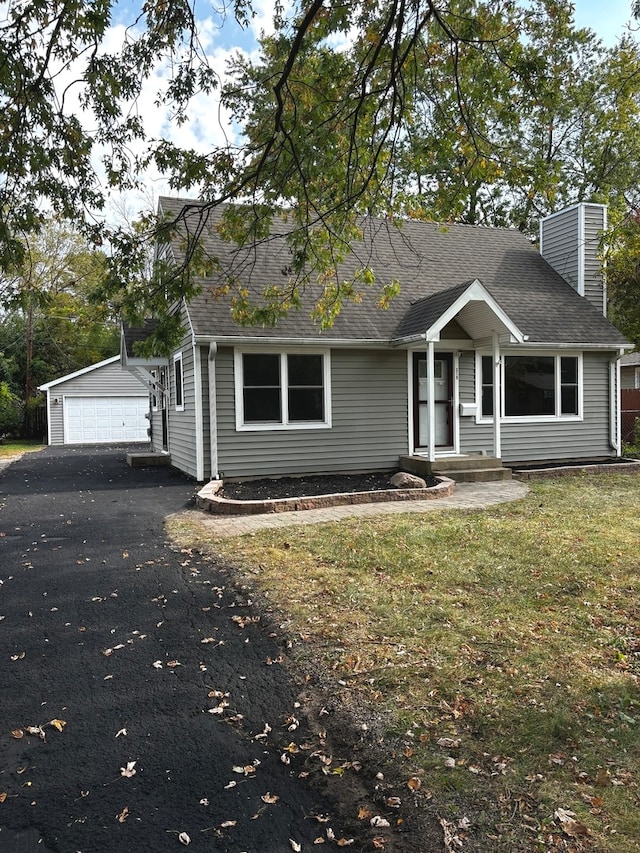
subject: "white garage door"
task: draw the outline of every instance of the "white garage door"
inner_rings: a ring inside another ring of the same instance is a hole
[[[148,397],[64,397],[64,443],[69,444],[133,442],[148,440],[147,432],[148,422],[145,416],[149,406]]]

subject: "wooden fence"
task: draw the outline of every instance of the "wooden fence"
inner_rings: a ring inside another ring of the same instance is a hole
[[[640,418],[640,389],[621,389],[621,423],[622,437],[623,441],[633,443],[634,439],[634,431],[636,418]]]

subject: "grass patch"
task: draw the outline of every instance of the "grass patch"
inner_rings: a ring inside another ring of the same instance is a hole
[[[632,475],[612,474],[533,482],[527,499],[483,511],[449,511],[347,520],[339,523],[269,531],[230,540],[211,540],[196,520],[173,519],[171,532],[181,542],[225,557],[249,576],[288,621],[288,627],[358,701],[369,701],[389,715],[390,730],[403,739],[412,765],[423,777],[439,814],[469,816],[478,850],[591,850],[624,853],[636,848],[640,832],[638,775],[640,760],[640,480]],[[575,812],[574,825],[553,818],[557,808]],[[444,760],[454,758],[455,768],[446,769]]]
[[[42,449],[43,445],[40,440],[32,439],[8,439],[0,443],[0,459],[13,456],[27,452],[37,451]]]

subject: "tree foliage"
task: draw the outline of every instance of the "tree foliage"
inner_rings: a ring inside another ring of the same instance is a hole
[[[640,349],[640,212],[635,212],[627,217],[610,235],[607,257],[607,283],[610,318],[626,336],[631,341],[635,344],[636,349]]]
[[[609,49],[590,31],[576,29],[569,0],[447,0],[374,0],[366,3],[313,0],[287,9],[277,5],[273,33],[263,36],[255,57],[238,53],[224,79],[211,62],[195,0],[147,1],[126,21],[126,7],[109,0],[23,0],[10,3],[0,29],[0,103],[5,119],[0,141],[0,266],[20,263],[24,242],[21,235],[42,223],[42,199],[63,215],[80,221],[91,239],[109,244],[110,276],[102,292],[134,323],[150,314],[166,318],[169,305],[198,288],[198,278],[216,262],[200,253],[198,235],[211,208],[228,202],[224,236],[240,245],[267,234],[276,211],[286,210],[291,276],[285,287],[271,288],[263,305],[251,306],[237,289],[233,305],[240,320],[270,322],[296,303],[300,287],[316,284],[318,321],[329,324],[344,300],[355,298],[364,281],[340,281],[336,268],[360,234],[359,216],[416,217],[518,227],[529,232],[535,219],[567,203],[585,200],[606,201],[620,217],[633,204],[640,181],[640,53],[631,34]],[[182,266],[148,275],[148,243],[184,225],[189,210],[175,222],[157,222],[149,212],[134,230],[110,229],[94,214],[103,208],[105,191],[131,188],[150,168],[165,176],[173,193],[201,198],[203,218],[189,236]],[[154,75],[163,81],[155,96],[157,106],[178,127],[188,122],[194,97],[210,96],[213,116],[219,105],[230,111],[233,123],[227,138],[200,152],[168,139],[149,139],[135,105]],[[218,11],[218,26],[247,25],[254,11],[250,0],[231,0]],[[116,51],[107,38],[110,23],[118,24],[123,37]]]
[[[118,329],[111,309],[93,298],[100,287],[106,274],[106,260],[103,254],[92,249],[76,231],[58,220],[46,220],[38,234],[33,235],[21,248],[22,264],[0,278],[0,297],[4,307],[0,316],[0,381],[5,382],[13,400],[20,400],[23,408],[36,396],[37,386],[115,354],[118,348]]]

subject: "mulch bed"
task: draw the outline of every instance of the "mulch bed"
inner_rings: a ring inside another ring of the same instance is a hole
[[[309,497],[323,495],[385,490],[393,488],[389,481],[394,471],[357,474],[320,475],[300,477],[286,477],[230,483],[225,482],[220,496],[230,500],[269,500],[296,497]],[[427,486],[434,486],[438,481],[434,478],[422,478],[427,480]]]

